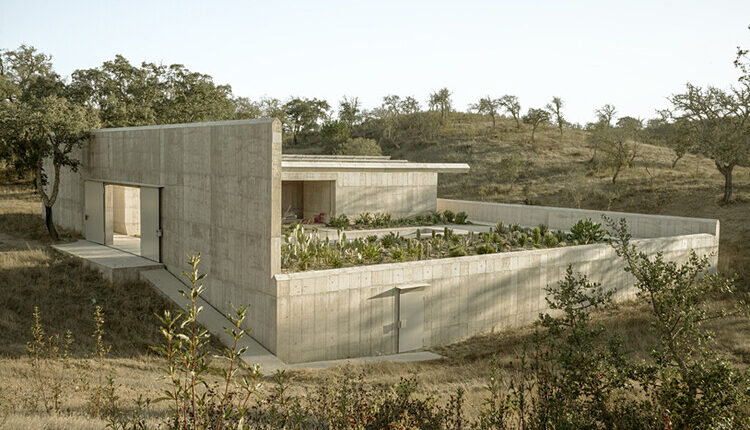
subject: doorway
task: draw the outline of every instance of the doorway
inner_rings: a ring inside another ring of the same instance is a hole
[[[115,248],[125,252],[159,262],[161,237],[160,218],[160,188],[155,186],[106,183],[102,181],[85,181],[85,207],[84,226],[85,238],[90,241]]]
[[[110,241],[109,245],[113,247],[132,254],[141,256],[141,207],[140,188],[136,187],[120,185],[105,185],[105,197],[107,201],[108,222],[105,227],[107,230],[105,234]]]

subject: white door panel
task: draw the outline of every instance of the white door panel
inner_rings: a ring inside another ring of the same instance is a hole
[[[84,205],[85,210],[84,221],[84,226],[85,238],[90,241],[101,244],[105,244],[105,227],[104,223],[105,219],[104,202],[104,185],[102,182],[90,181],[85,181],[84,188],[85,186]]]
[[[160,239],[161,235],[160,224],[159,201],[160,188],[140,187],[140,215],[141,241],[140,239],[141,249],[141,256],[157,262],[160,262]]]
[[[398,352],[404,352],[411,351],[423,348],[424,328],[424,292],[423,288],[413,289],[399,290],[399,309],[398,332]]]

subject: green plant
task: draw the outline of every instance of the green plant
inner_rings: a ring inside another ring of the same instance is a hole
[[[361,213],[355,218],[354,223],[356,225],[363,226],[367,226],[371,225],[373,220],[372,215],[368,212],[364,212],[362,213]]]
[[[542,239],[542,233],[539,227],[536,227],[532,230],[531,239],[533,245],[538,245],[541,243]]]
[[[548,231],[544,234],[544,246],[549,248],[553,248],[558,246],[559,242],[555,235],[552,232]]]
[[[601,224],[595,223],[589,218],[578,221],[570,230],[570,239],[582,245],[604,241],[607,232],[601,228]]]
[[[397,245],[400,241],[400,236],[397,234],[391,232],[381,237],[380,242],[383,247],[387,249],[391,248]]]
[[[404,253],[402,249],[400,248],[395,248],[391,253],[391,258],[396,261],[404,261]]]
[[[449,253],[450,257],[458,257],[467,255],[466,250],[464,247],[459,245],[460,246],[455,246],[450,249]]]
[[[443,217],[446,223],[453,223],[455,220],[455,215],[452,211],[448,210],[445,210],[443,213]]]
[[[658,336],[659,346],[652,350],[653,363],[638,365],[637,380],[643,386],[655,414],[675,428],[718,428],[730,422],[732,428],[747,428],[750,424],[747,411],[750,406],[750,375],[736,368],[717,353],[714,343],[714,332],[707,326],[708,322],[730,316],[747,315],[747,305],[741,300],[735,309],[714,308],[709,304],[712,298],[735,295],[734,281],[709,272],[710,265],[707,256],[699,257],[693,250],[688,261],[681,264],[665,260],[662,251],[651,257],[640,251],[632,244],[626,220],[621,218],[618,222],[605,216],[612,237],[610,244],[626,265],[625,271],[633,275],[638,296],[648,304],[654,317],[652,328]]]
[[[455,215],[455,223],[458,224],[467,224],[468,220],[468,215],[466,212],[463,211],[459,212]]]
[[[495,252],[495,248],[488,244],[483,244],[479,246],[478,246],[476,250],[477,254],[490,254]]]
[[[350,223],[349,218],[344,214],[338,216],[332,217],[327,224],[327,226],[339,229],[344,229],[349,227]]]
[[[180,291],[187,302],[187,311],[174,314],[166,310],[160,319],[165,343],[153,349],[166,359],[165,377],[171,385],[157,401],[166,401],[170,403],[171,416],[169,424],[171,428],[210,429],[235,428],[240,427],[248,412],[248,401],[258,392],[260,375],[258,366],[246,366],[239,357],[247,350],[240,342],[249,332],[242,327],[246,318],[247,306],[233,307],[233,313],[227,315],[232,325],[225,330],[232,340],[232,346],[221,351],[216,357],[227,362],[225,367],[215,370],[221,377],[221,384],[213,387],[207,383],[206,376],[210,369],[208,344],[209,333],[196,322],[203,308],[199,303],[205,290],[201,281],[207,276],[198,272],[198,265],[201,259],[200,254],[189,257],[188,262],[192,271],[183,273],[190,283],[190,291]]]

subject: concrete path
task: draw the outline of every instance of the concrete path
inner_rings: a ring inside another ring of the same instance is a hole
[[[388,355],[363,357],[344,359],[323,361],[303,363],[291,364],[286,365],[288,369],[323,369],[350,364],[353,365],[360,365],[372,363],[383,362],[401,363],[427,361],[442,359],[443,357],[437,354],[427,351],[416,351],[404,353]]]
[[[188,286],[164,268],[164,265],[118,249],[83,240],[72,243],[51,245],[55,249],[83,260],[84,264],[99,270],[105,278],[113,281],[134,280],[142,280],[148,283],[157,291],[182,309],[187,310],[187,301],[179,291],[187,291]],[[256,341],[247,335],[241,345],[248,348],[240,358],[249,365],[259,364],[261,372],[265,375],[271,375],[278,370],[291,369],[324,369],[349,364],[358,365],[379,362],[409,362],[435,360],[443,357],[430,352],[422,351],[390,355],[290,364],[286,364]],[[224,345],[231,345],[233,340],[223,329],[231,326],[231,322],[227,317],[201,298],[198,303],[204,307],[197,320],[213,335],[217,337]]]
[[[164,265],[129,253],[121,250],[84,240],[79,240],[75,242],[70,243],[51,245],[54,249],[84,260],[84,264],[97,270],[107,279],[114,282],[130,280],[138,280],[140,272],[146,270],[161,269]]]

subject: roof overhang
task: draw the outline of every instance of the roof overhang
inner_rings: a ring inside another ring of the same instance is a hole
[[[414,163],[397,160],[377,161],[321,161],[283,160],[281,164],[282,172],[345,172],[362,171],[385,172],[424,172],[447,173],[463,173],[468,172],[470,168],[468,164],[464,163]]]

